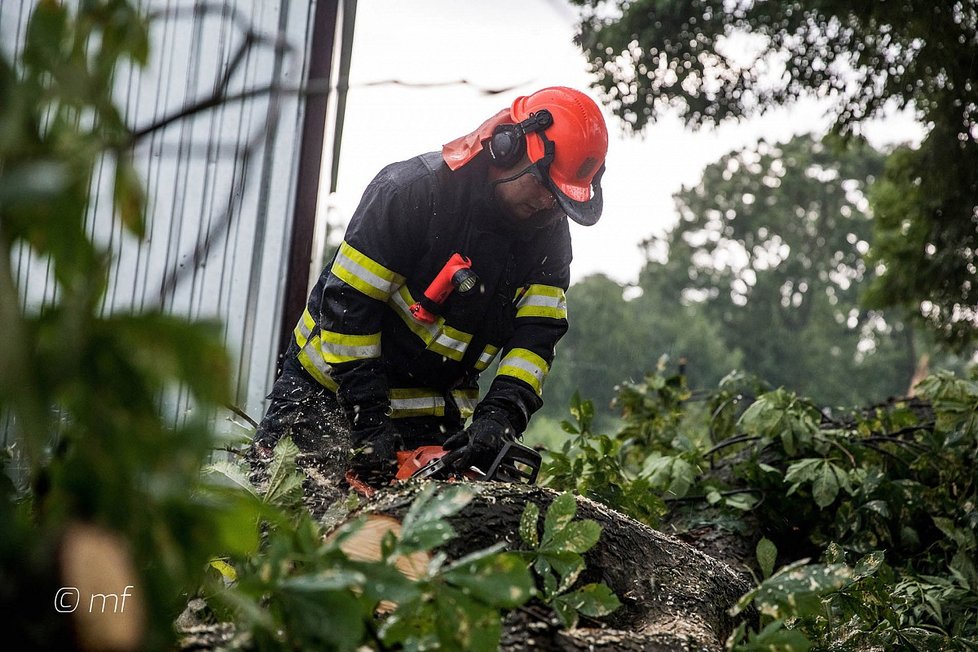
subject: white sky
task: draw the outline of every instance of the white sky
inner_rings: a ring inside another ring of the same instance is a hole
[[[359,0],[337,193],[320,199],[330,212],[330,221],[346,224],[368,182],[385,164],[430,151],[471,130],[515,98],[545,86],[566,85],[591,93],[585,57],[573,42],[577,14],[565,0]],[[635,282],[644,260],[637,244],[651,234],[663,232],[677,220],[671,195],[698,182],[703,168],[729,151],[750,145],[761,139],[783,141],[796,134],[825,131],[828,123],[816,102],[809,102],[750,121],[710,130],[688,131],[673,117],[648,127],[642,137],[626,135],[612,114],[605,110],[611,138],[604,180],[605,207],[601,222],[589,228],[572,224],[575,257],[571,269],[573,282],[599,271],[623,283]],[[921,138],[921,130],[908,115],[898,115],[866,130],[877,145]],[[390,80],[412,83],[442,84],[463,79],[471,83],[413,89],[393,84],[369,85]],[[478,88],[515,88],[497,95],[484,95]],[[328,190],[328,164],[322,186]]]

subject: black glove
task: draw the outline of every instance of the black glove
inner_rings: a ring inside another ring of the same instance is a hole
[[[446,466],[458,473],[463,473],[474,465],[486,472],[504,445],[515,440],[516,434],[512,427],[505,418],[494,413],[488,413],[474,419],[468,428],[455,434],[444,442],[443,448],[450,451],[442,459]]]
[[[351,462],[352,469],[357,475],[359,479],[370,484],[381,485],[387,484],[396,474],[396,453],[404,447],[400,435],[396,432],[391,423],[388,421],[372,427],[351,431],[351,436],[354,452]]]

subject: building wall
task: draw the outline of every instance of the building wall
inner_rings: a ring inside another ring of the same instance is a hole
[[[114,259],[103,309],[105,313],[163,308],[167,312],[193,319],[220,319],[224,325],[224,338],[236,364],[236,405],[258,419],[273,376],[295,198],[296,176],[304,103],[294,91],[305,79],[316,0],[236,0],[208,3],[138,0],[137,5],[151,17],[151,58],[146,68],[124,67],[116,79],[117,95],[129,125],[137,130],[155,124],[223,87],[227,97],[277,84],[294,92],[263,92],[179,119],[142,137],[134,156],[147,190],[146,237],[141,241],[124,232],[112,215],[113,165],[109,159],[97,168],[93,184],[94,198],[87,221],[91,234],[110,249]],[[14,272],[25,298],[25,308],[33,312],[58,296],[52,273],[45,263],[25,250],[13,253]],[[0,5],[0,48],[8,57],[21,48],[33,0],[1,0]],[[191,408],[182,394],[167,400],[167,409],[175,420]],[[11,424],[0,424],[6,434]]]

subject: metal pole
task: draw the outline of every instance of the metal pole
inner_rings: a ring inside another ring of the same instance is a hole
[[[322,160],[326,122],[328,92],[306,95],[297,181],[295,209],[288,260],[285,294],[280,321],[279,362],[288,347],[296,321],[301,315],[306,302]],[[306,82],[325,89],[330,87],[339,0],[319,0],[316,5],[308,71]]]

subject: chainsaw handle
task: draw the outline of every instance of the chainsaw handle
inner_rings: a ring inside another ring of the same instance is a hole
[[[486,478],[492,480],[497,478],[500,467],[511,473],[515,472],[527,484],[535,484],[541,466],[542,458],[538,452],[515,442],[507,442],[500,451],[493,463],[485,474]],[[524,464],[530,468],[529,473],[521,469],[513,462],[518,462]]]

